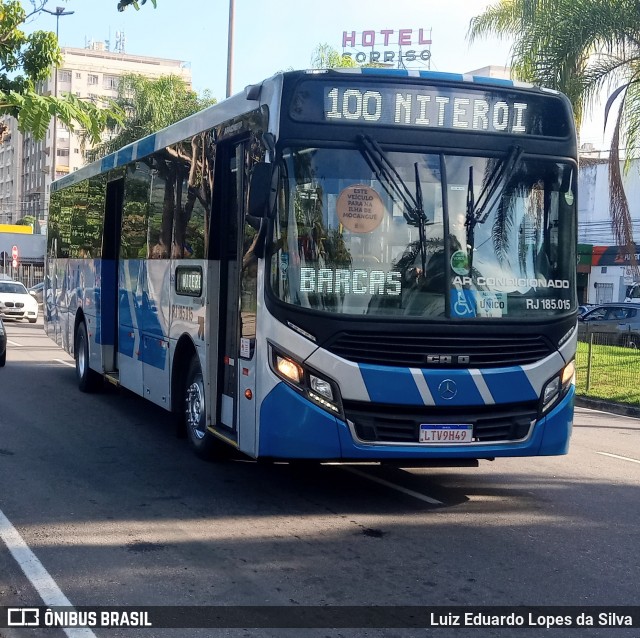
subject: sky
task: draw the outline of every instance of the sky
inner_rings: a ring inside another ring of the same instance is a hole
[[[313,52],[319,44],[328,44],[338,51],[342,50],[343,33],[370,31],[412,29],[412,47],[419,51],[427,47],[417,44],[418,29],[431,30],[431,62],[415,68],[430,68],[437,71],[466,72],[491,65],[507,66],[510,58],[510,42],[493,38],[469,43],[466,36],[471,18],[493,3],[483,0],[328,0],[306,4],[298,0],[233,0],[235,9],[232,85],[233,94],[282,70],[310,68]],[[117,12],[117,0],[48,0],[47,8],[54,11],[58,5],[74,14],[59,18],[59,40],[62,47],[85,47],[91,41],[110,41],[113,51],[117,33],[124,34],[125,53],[182,60],[190,65],[194,89],[200,93],[206,89],[220,101],[226,94],[227,59],[230,0],[157,0],[157,10],[149,2],[138,11],[130,7],[124,12]],[[592,141],[598,147],[602,146],[601,108],[589,115],[581,141]],[[42,29],[56,31],[56,17],[41,13],[25,30]],[[375,49],[386,50],[394,47],[376,46]]]
[[[468,44],[465,37],[471,17],[480,13],[491,3],[481,0],[370,0],[363,2],[348,0],[326,0],[311,4],[302,3],[298,0],[234,0],[234,16],[233,93],[283,70],[310,68],[313,51],[320,44],[327,44],[341,51],[343,32],[389,29],[413,29],[416,43],[418,29],[432,29],[432,70],[462,72],[490,65],[507,65],[509,58],[508,43],[496,41]],[[116,11],[117,0],[48,0],[47,8],[53,11],[58,5],[75,14],[59,18],[59,39],[61,46],[84,47],[88,41],[111,40],[113,49],[117,32],[124,33],[126,53],[179,59],[191,64],[194,89],[200,92],[208,88],[216,99],[225,98],[229,17],[229,0],[158,0],[156,10],[149,2],[137,12],[131,7],[124,12]],[[42,13],[28,28],[55,31],[56,17]]]

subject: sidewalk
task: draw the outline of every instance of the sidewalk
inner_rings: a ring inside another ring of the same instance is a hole
[[[576,396],[575,401],[575,405],[578,407],[583,407],[610,413],[638,418],[640,418],[640,407],[616,403],[610,402],[603,400],[590,398],[582,396]]]

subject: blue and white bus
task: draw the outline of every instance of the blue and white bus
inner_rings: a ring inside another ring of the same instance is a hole
[[[75,358],[79,389],[93,391],[105,378],[177,414],[197,454],[213,455],[230,445],[252,458],[390,462],[400,464],[474,464],[485,458],[566,454],[572,427],[576,338],[576,201],[577,153],[574,123],[568,100],[562,94],[510,81],[421,71],[362,69],[282,73],[54,182],[48,218],[46,331]]]

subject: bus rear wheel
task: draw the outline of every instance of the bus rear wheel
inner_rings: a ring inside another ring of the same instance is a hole
[[[221,444],[208,430],[206,422],[206,414],[205,391],[203,377],[198,357],[194,356],[189,365],[183,389],[182,409],[184,428],[190,443],[198,457],[209,460],[219,457]]]
[[[102,382],[102,377],[89,367],[89,344],[87,331],[85,323],[81,321],[76,331],[75,344],[76,375],[79,389],[83,392],[90,393],[98,390]]]

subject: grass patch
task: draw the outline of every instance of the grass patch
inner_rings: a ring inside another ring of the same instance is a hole
[[[584,342],[578,342],[576,358],[576,394],[588,397],[601,399],[618,403],[640,406],[640,350],[631,348],[605,345],[593,345],[591,355],[591,366],[589,390],[587,392],[587,375],[589,355],[589,344]]]

